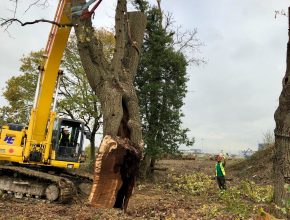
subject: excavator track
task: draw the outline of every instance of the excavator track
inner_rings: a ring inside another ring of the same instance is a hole
[[[66,171],[64,171],[59,175],[66,178],[67,178],[74,183],[75,186],[77,190],[77,194],[81,194],[87,197],[88,196],[89,196],[93,182],[93,177],[89,175],[79,173],[75,173]]]
[[[22,198],[23,196],[30,197],[39,198],[43,198],[51,202],[67,203],[71,201],[76,194],[77,189],[73,181],[68,178],[61,176],[48,173],[24,167],[12,166],[4,166],[0,165],[0,190],[4,193],[6,192],[10,194],[13,192],[16,198]]]

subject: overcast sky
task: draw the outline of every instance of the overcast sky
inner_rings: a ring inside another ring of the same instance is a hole
[[[275,10],[287,10],[290,1],[284,0],[185,0],[180,1],[172,0],[162,0],[162,6],[163,10],[172,12],[176,25],[181,25],[184,30],[192,30],[197,27],[198,37],[204,44],[197,56],[204,57],[207,63],[198,67],[192,66],[188,69],[189,79],[188,88],[189,92],[186,98],[183,110],[185,114],[184,127],[188,127],[191,131],[189,136],[197,138],[194,148],[200,148],[207,152],[216,152],[222,150],[226,152],[234,153],[247,148],[257,149],[257,145],[263,141],[263,137],[267,130],[273,130],[275,126],[273,115],[278,105],[278,98],[282,88],[281,83],[286,67],[286,47],[288,38],[287,34],[288,26],[286,17],[280,16],[275,20]],[[20,58],[31,51],[38,50],[45,47],[47,38],[50,28],[50,24],[37,24],[32,26],[21,27],[15,24],[9,28],[10,35],[1,28],[0,33],[0,88],[5,87],[5,81],[14,75],[19,74]],[[24,14],[28,0],[21,0],[18,9],[17,17],[25,21],[43,18],[52,19],[57,1],[49,1],[49,7],[45,9],[33,8]],[[109,0],[104,0],[96,12],[94,23],[97,27],[113,27],[115,1]],[[3,0],[0,4],[0,15],[4,17],[11,17],[13,5],[9,0]],[[0,96],[0,106],[5,104],[4,98]],[[156,1],[151,0],[152,5]]]

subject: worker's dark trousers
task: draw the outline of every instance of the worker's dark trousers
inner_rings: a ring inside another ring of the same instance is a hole
[[[225,176],[217,176],[217,181],[218,185],[221,190],[226,190],[226,185]]]

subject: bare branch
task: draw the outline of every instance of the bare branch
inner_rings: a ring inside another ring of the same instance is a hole
[[[1,27],[7,26],[6,27],[10,26],[13,22],[17,22],[18,23],[22,26],[30,25],[42,22],[45,23],[49,23],[55,25],[59,27],[70,27],[75,26],[72,23],[64,24],[57,23],[57,22],[45,19],[38,19],[33,21],[27,22],[23,22],[18,19],[14,18],[8,19],[0,18],[1,23],[0,24]]]
[[[164,27],[165,31],[169,33],[169,35],[173,37],[173,41],[172,45],[177,51],[182,53],[185,55],[186,61],[190,64],[200,65],[202,63],[206,63],[205,58],[195,57],[196,54],[200,53],[200,47],[205,45],[204,44],[204,43],[199,40],[196,35],[197,35],[197,29],[191,30],[182,30],[182,26],[175,26],[174,24],[175,22],[171,13],[167,12],[169,13],[165,14],[163,13],[164,18],[165,16]]]
[[[13,18],[15,18],[18,6],[18,0],[15,0],[15,5],[13,14]]]
[[[202,45],[202,43],[197,39],[195,35],[197,34],[197,30],[195,28],[194,31],[186,31],[182,33],[180,39],[178,35],[176,35],[176,36],[177,41],[174,43],[179,45],[179,47],[178,52],[182,52],[183,50],[187,48],[188,49],[196,50],[198,47]]]
[[[13,14],[13,18],[12,16],[13,20],[16,16],[16,14],[18,6],[18,0],[11,0],[9,1],[15,2],[14,10],[8,10],[11,11]],[[6,25],[5,32],[7,32],[10,37],[11,37],[10,33],[8,31],[9,26],[13,23],[10,23]],[[0,26],[2,26],[1,23]],[[2,21],[2,18],[1,19]]]
[[[60,114],[70,117],[71,119],[75,119],[73,113],[68,109],[64,109],[64,111],[59,111],[59,115]]]
[[[173,19],[173,14],[169,12],[168,13],[163,15],[165,18],[164,30],[165,28],[166,32],[168,28],[172,26],[175,21]]]
[[[25,10],[25,14],[31,7],[36,6],[41,6],[46,7],[48,4],[48,0],[44,0],[44,2],[40,4],[38,3],[42,1],[43,0],[37,0],[35,1],[29,5],[27,9]]]
[[[288,17],[287,13],[283,10],[278,11],[280,10],[276,10],[275,13],[275,17],[274,15],[275,19],[280,15],[280,16],[284,16]]]
[[[60,92],[63,93],[61,94],[67,97],[73,98],[72,97],[72,96],[70,92],[69,92],[67,87],[63,80],[63,78],[61,78],[62,88],[65,90],[63,91],[62,92],[60,88]]]
[[[174,32],[171,33],[174,35],[174,38],[172,46],[174,46],[178,52],[180,52],[184,54],[189,64],[192,63],[198,65],[202,63],[206,63],[206,61],[202,58],[196,58],[195,55],[200,52],[200,47],[205,45],[196,37],[197,33],[197,29],[183,31],[181,26],[178,26]]]

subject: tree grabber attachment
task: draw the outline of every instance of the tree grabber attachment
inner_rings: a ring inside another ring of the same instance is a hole
[[[80,6],[76,6],[72,7],[71,12],[72,10],[72,16],[76,15],[81,17],[81,19],[87,19],[91,18],[95,11],[102,1],[102,0],[91,0]],[[95,4],[90,11],[89,8],[94,2]]]

